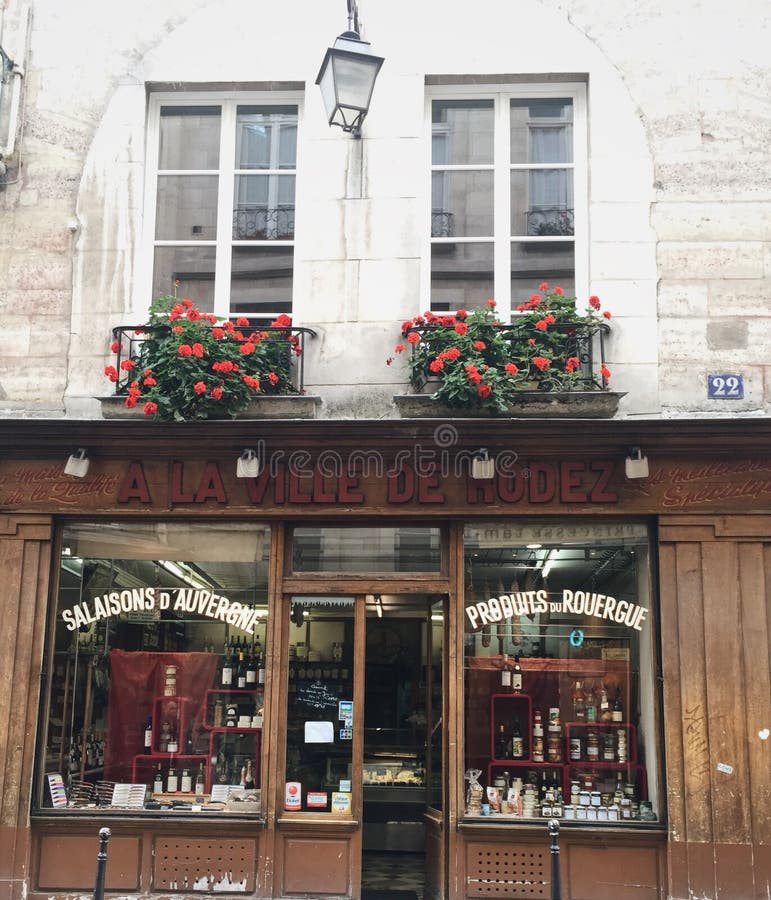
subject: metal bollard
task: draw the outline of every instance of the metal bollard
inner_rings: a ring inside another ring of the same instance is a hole
[[[551,881],[550,900],[562,900],[560,868],[558,834],[559,836],[559,824],[557,820],[551,819],[548,823],[548,831],[551,838],[550,848],[551,860]]]
[[[105,827],[99,830],[99,834],[100,844],[97,859],[97,864],[96,879],[93,897],[93,900],[103,900],[104,896],[105,879],[105,875],[107,859],[107,845],[111,834],[110,829]]]

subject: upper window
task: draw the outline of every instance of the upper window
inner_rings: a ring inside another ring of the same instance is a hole
[[[585,93],[582,85],[557,85],[519,90],[462,91],[435,93],[429,98],[432,135],[431,156],[430,297],[432,310],[442,312],[478,306],[493,296],[503,316],[528,299],[538,282],[559,283],[569,294],[586,287],[585,257],[586,223],[585,128]]]
[[[178,295],[192,298],[200,309],[221,317],[244,316],[257,321],[268,321],[283,313],[291,313],[293,276],[298,103],[253,102],[243,96],[215,101],[156,95],[151,99],[149,160],[151,168],[147,187],[148,239],[152,244],[152,269],[149,300],[170,293],[176,284]]]

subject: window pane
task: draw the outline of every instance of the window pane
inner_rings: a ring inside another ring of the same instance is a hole
[[[428,744],[428,805],[440,811],[443,807],[443,754],[442,750],[443,692],[443,652],[444,622],[446,618],[446,600],[441,600],[431,605],[430,654],[430,664],[427,668],[427,688],[430,698],[428,704],[429,711],[427,724]]]
[[[573,131],[572,127],[573,107],[571,99],[549,98],[527,100],[512,100],[510,104],[511,121],[510,126],[511,150],[511,162],[519,164],[530,163],[571,163],[573,159]]]
[[[293,106],[277,107],[251,107],[239,106],[237,116],[236,153],[236,168],[242,169],[253,168],[294,168],[296,159],[297,117],[297,108]]]
[[[294,529],[293,542],[293,572],[438,572],[440,567],[440,534],[438,528],[426,527],[339,528],[327,527],[302,527]],[[360,463],[377,471],[383,464],[382,456],[376,451],[361,451]],[[341,463],[341,470],[345,472],[351,460]]]
[[[158,168],[162,170],[167,169],[217,169],[219,165],[220,123],[220,106],[204,107],[189,106],[179,107],[163,106],[160,113],[160,130]]]
[[[234,205],[233,240],[249,240],[292,239],[294,235],[295,189],[295,176],[255,175],[236,175]]]
[[[480,772],[481,796],[469,797],[467,815],[479,815],[481,802],[489,804],[489,814],[526,819],[560,816],[577,821],[627,823],[655,820],[662,815],[663,797],[659,784],[658,725],[656,721],[655,632],[649,574],[649,553],[646,529],[640,525],[522,525],[491,524],[466,527],[465,752],[466,768]],[[507,475],[505,489],[532,488]],[[552,477],[545,469],[537,478]]]
[[[289,811],[329,812],[333,810],[351,815],[352,743],[355,711],[353,707],[354,643],[354,622],[355,604],[353,598],[329,598],[293,597],[288,632],[290,661],[288,674],[285,809]]]
[[[272,319],[280,312],[289,312],[291,308],[294,251],[291,246],[265,247],[261,246],[247,247],[233,247],[231,282],[231,314],[266,316]]]
[[[213,312],[215,253],[215,247],[187,246],[178,247],[156,247],[154,255],[153,298],[173,294],[177,281],[177,296],[192,299],[197,307],[204,312]]]
[[[218,789],[224,802],[228,785],[241,785],[253,800],[252,811],[258,811],[261,780],[261,737],[265,684],[265,650],[270,532],[266,525],[101,524],[70,525],[63,534],[54,646],[51,715],[47,726],[45,771],[65,776],[70,806],[104,804],[139,810],[163,807],[161,815],[169,816],[174,801],[201,802],[211,814],[223,810],[223,803],[216,804]],[[115,784],[125,786],[119,800]],[[43,800],[50,807],[50,793]]]
[[[465,100],[441,101],[437,100],[432,103],[432,129],[434,137],[432,144],[432,165],[456,164],[489,164],[493,162],[493,139],[494,113],[492,100]]]
[[[206,175],[160,175],[158,179],[158,185],[156,205],[156,231],[155,236],[157,240],[215,240],[217,235],[216,227],[217,207],[218,177]]]
[[[484,304],[487,299],[494,296],[493,243],[434,243],[431,248],[431,309],[437,312],[446,312],[463,308],[473,308]]]
[[[574,230],[573,171],[565,169],[533,169],[528,171],[516,170],[511,172],[511,235],[560,236],[573,236]]]
[[[493,173],[488,171],[480,172],[467,172],[448,171],[432,173],[432,236],[491,236],[493,232]],[[439,235],[433,231],[435,227],[439,230]]]
[[[575,248],[571,240],[565,241],[513,241],[511,245],[511,271],[512,309],[529,299],[539,284],[544,280],[551,285],[561,286],[567,295],[575,295],[575,281],[574,270]]]

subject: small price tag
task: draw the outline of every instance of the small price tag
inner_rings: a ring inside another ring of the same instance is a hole
[[[743,376],[738,374],[707,374],[708,399],[744,399]]]
[[[719,772],[729,775],[733,773],[734,770],[732,765],[720,762],[722,763],[718,763],[716,767]]]

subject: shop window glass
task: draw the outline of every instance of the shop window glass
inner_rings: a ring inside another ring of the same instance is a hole
[[[621,824],[633,827],[662,821],[664,814],[659,762],[660,731],[656,715],[656,627],[651,590],[649,547],[645,526],[633,524],[523,525],[498,523],[468,525],[465,532],[465,736],[466,816],[493,816],[511,823],[552,816],[588,825]]]
[[[286,773],[284,807],[287,812],[331,812],[342,815],[351,815],[354,714],[354,632],[355,600],[351,597],[297,597],[292,597],[288,639],[289,654],[287,708]]]
[[[171,815],[177,810],[260,812],[261,791],[261,743],[265,685],[265,652],[270,532],[268,526],[225,524],[99,524],[68,525],[63,532],[50,668],[52,676],[44,710],[45,738],[40,757],[39,806],[65,811],[96,806],[124,811],[157,810],[159,815]]]
[[[407,527],[300,527],[293,531],[293,570],[297,572],[337,572],[341,573],[364,572],[438,572],[440,568],[440,529],[432,527],[411,526]]]

